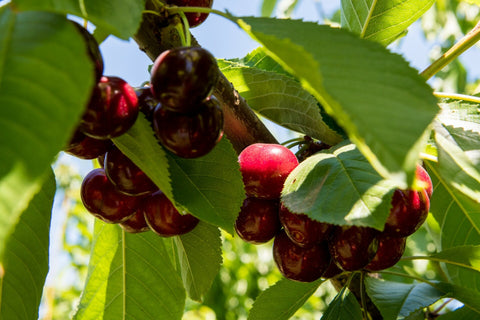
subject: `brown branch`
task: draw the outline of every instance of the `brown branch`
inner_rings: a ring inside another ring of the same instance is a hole
[[[222,73],[213,93],[221,103],[224,113],[224,130],[226,135],[238,153],[250,144],[258,142],[273,143],[277,143],[277,141],[252,110],[234,88]],[[156,6],[153,1],[147,1],[146,6],[146,10],[156,11],[159,15],[148,13],[144,14],[142,23],[134,38],[141,50],[145,52],[153,62],[159,54],[164,51],[172,48],[181,46],[181,41],[176,28],[175,30],[176,19],[179,19],[177,15],[169,16],[166,10]],[[192,38],[192,44],[198,46],[198,43]]]

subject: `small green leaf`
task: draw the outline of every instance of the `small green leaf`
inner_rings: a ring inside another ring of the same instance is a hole
[[[269,17],[272,15],[278,0],[263,0],[261,10],[261,16],[268,17]]]
[[[282,201],[293,212],[306,214],[315,220],[340,225],[351,225],[368,226],[382,230],[389,212],[391,197],[393,193],[394,186],[391,181],[384,180],[373,168],[353,144],[341,143],[333,148],[316,154],[308,158],[292,171],[286,180],[282,194]]]
[[[368,0],[364,1],[348,0],[341,0],[341,21],[342,27],[346,28],[358,34],[363,38],[379,42],[386,46],[401,36],[408,27],[425,13],[433,4],[436,0]]]
[[[181,273],[184,285],[190,298],[197,301],[201,301],[204,295],[208,290],[212,284],[220,268],[222,262],[221,241],[220,232],[218,228],[201,221],[190,233],[188,233],[174,238],[176,245]]]
[[[437,102],[425,80],[401,56],[393,54],[377,43],[364,40],[345,30],[295,20],[243,17],[235,20],[251,37],[263,45],[269,54],[288,71],[297,77],[302,85],[318,100],[325,109],[345,130],[350,138],[382,176],[395,179],[400,187],[404,188],[413,184],[418,157],[425,145],[430,125],[438,112]]]
[[[88,271],[87,280],[78,309],[73,319],[77,320],[92,319],[125,319],[129,318],[140,319],[164,319],[169,320],[182,319],[186,295],[181,279],[174,267],[166,250],[163,238],[149,231],[137,234],[128,234],[117,225],[106,224],[97,219],[95,223],[94,240]]]
[[[466,246],[461,246],[450,248],[434,254],[430,255],[430,258],[432,258],[436,261],[457,265],[466,268],[474,270],[480,272],[480,245],[468,245]]]
[[[2,6],[0,10],[0,122],[0,190],[0,243],[4,244],[11,229],[17,222],[20,215],[34,195],[39,191],[54,158],[67,142],[88,100],[93,82],[93,70],[92,63],[87,56],[84,41],[73,25],[61,16],[40,12],[13,12],[9,6]],[[0,245],[0,261],[2,256],[3,245]]]
[[[359,304],[357,300],[353,294],[349,290],[345,285],[342,289],[328,306],[328,307],[321,319],[322,320],[342,320],[346,319],[353,320],[360,320],[363,318],[361,309]]]
[[[0,319],[11,319],[26,320],[37,319],[39,316],[38,312],[43,290],[44,283],[48,270],[49,234],[50,228],[51,212],[56,189],[54,177],[50,170],[50,174],[43,185],[39,193],[35,195],[28,207],[20,217],[18,223],[5,243],[5,253],[3,261],[3,274],[0,278]]]
[[[323,122],[318,103],[312,95],[303,89],[300,83],[291,77],[274,72],[262,70],[232,62],[219,60],[219,64],[220,68],[227,78],[232,82],[236,89],[248,102],[249,106],[263,116],[280,125],[320,140],[330,145],[334,145],[342,140],[341,136],[331,129]]]
[[[114,4],[110,1],[106,0],[77,0],[55,1],[23,0],[14,0],[12,1],[19,10],[30,11],[28,10],[48,11],[63,14],[72,14],[83,18],[91,22],[104,31],[126,40],[135,34],[141,21],[142,13],[145,7],[145,0],[138,0],[134,1],[126,0],[117,0]]]
[[[286,279],[282,279],[259,295],[255,301],[252,308],[249,313],[248,320],[286,320],[293,316],[297,310],[301,308],[305,303],[315,292],[323,282],[323,279],[308,283],[298,282]]]

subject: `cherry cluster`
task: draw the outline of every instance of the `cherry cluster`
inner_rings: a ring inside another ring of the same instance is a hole
[[[91,34],[81,26],[74,23],[83,36],[88,48],[88,53],[95,66],[95,84],[89,101],[77,127],[64,151],[81,159],[97,159],[102,167],[93,170],[84,178],[81,188],[81,199],[87,210],[99,219],[109,223],[117,223],[128,232],[136,233],[151,230],[162,236],[170,236],[183,234],[193,229],[199,220],[188,213],[181,214],[149,177],[113,144],[112,139],[120,136],[129,130],[137,120],[138,115],[141,111],[151,123],[159,143],[169,151],[181,157],[188,158],[200,157],[211,151],[223,136],[223,113],[218,100],[211,94],[220,74],[215,58],[206,50],[201,48],[185,47],[168,50],[161,54],[154,63],[151,75],[151,86],[140,88],[136,90],[121,78],[103,75],[103,60],[97,43]]]
[[[395,265],[403,255],[407,237],[415,232],[425,221],[429,211],[432,183],[428,174],[421,165],[417,167],[416,176],[425,186],[420,190],[395,190],[391,203],[391,207],[383,232],[369,227],[353,226],[338,226],[313,220],[306,215],[291,212],[279,199],[286,177],[298,164],[298,160],[288,148],[274,144],[254,144],[244,149],[239,156],[239,163],[247,195],[235,224],[236,233],[244,240],[254,244],[265,243],[273,239],[273,257],[278,268],[285,277],[295,281],[310,282],[322,277],[331,278],[345,271],[365,270],[371,272],[382,270]]]

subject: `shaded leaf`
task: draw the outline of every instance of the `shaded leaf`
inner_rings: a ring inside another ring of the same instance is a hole
[[[413,183],[416,164],[420,151],[424,149],[429,126],[438,111],[437,102],[432,94],[432,90],[418,74],[401,56],[391,53],[379,44],[361,39],[345,30],[295,20],[242,17],[236,21],[250,36],[262,44],[270,55],[288,71],[295,75],[306,89],[320,102],[325,109],[345,130],[351,139],[382,176],[395,178],[399,186],[405,188]]]
[[[463,307],[450,312],[449,312],[445,314],[438,317],[438,320],[468,320],[475,319],[476,316],[477,318],[479,314],[467,307]]]
[[[67,142],[88,99],[93,82],[93,70],[92,63],[87,56],[84,42],[74,26],[63,17],[52,14],[39,12],[12,12],[9,6],[0,8],[0,121],[1,127],[0,136],[0,261],[3,254],[3,248],[9,233],[16,224],[21,213],[27,206],[34,194],[38,192],[54,158]]]
[[[447,249],[437,253],[432,254],[430,257],[438,261],[456,265],[466,268],[475,270],[480,272],[480,245],[469,245],[465,246],[460,246]]]
[[[345,285],[342,289],[328,306],[328,307],[321,319],[324,320],[341,320],[345,319],[354,320],[360,320],[363,318],[361,309],[359,304],[357,300],[353,294],[349,290]]]
[[[34,197],[28,207],[22,214],[16,226],[6,242],[2,277],[0,277],[0,319],[18,319],[29,320],[38,318],[38,312],[44,284],[48,269],[49,236],[51,212],[56,188],[53,174],[51,172],[39,192]]]
[[[286,320],[293,316],[297,310],[301,308],[305,303],[315,292],[323,282],[323,280],[319,280],[307,283],[299,282],[283,278],[272,286],[265,290],[259,295],[254,303],[252,308],[249,313],[248,320],[280,320],[284,319]]]
[[[118,225],[105,224],[96,218],[95,224],[94,241],[88,271],[86,285],[82,295],[79,307],[73,319],[77,320],[88,319],[166,319],[170,320],[181,319],[183,313],[186,295],[180,277],[173,266],[165,246],[163,238],[149,231],[137,234],[129,234],[123,231]]]
[[[348,0],[341,0],[342,11],[341,20],[342,27],[346,28],[358,34],[363,38],[379,42],[386,46],[401,36],[408,27],[425,13],[433,4],[436,0],[368,0],[364,1]]]
[[[351,225],[368,226],[382,230],[389,212],[391,199],[394,189],[392,182],[382,178],[353,144],[342,143],[337,146],[309,157],[293,170],[286,180],[282,194],[282,201],[292,212],[303,213],[318,221],[341,225]]]

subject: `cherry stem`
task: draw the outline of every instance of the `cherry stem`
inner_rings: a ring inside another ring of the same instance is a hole
[[[433,311],[432,310],[433,315],[438,315],[439,312],[444,308],[451,302],[455,299],[452,298],[449,298],[438,307]]]
[[[480,97],[473,96],[469,95],[453,93],[435,92],[434,91],[434,96],[438,97],[439,98],[445,98],[449,99],[460,100],[477,103],[480,103]]]
[[[178,32],[181,34],[182,41],[182,44],[187,47],[190,47],[191,45],[191,39],[190,28],[188,20],[184,12],[180,12],[178,13],[181,19],[183,24],[182,27],[184,29]]]
[[[365,274],[366,273],[362,272],[360,274],[360,293],[361,307],[364,319],[369,319],[368,315],[367,308],[365,293],[364,280],[365,282]]]
[[[471,47],[480,40],[480,20],[473,29],[469,32],[459,41],[440,57],[424,70],[420,74],[426,79],[430,78],[441,70],[461,54]]]

